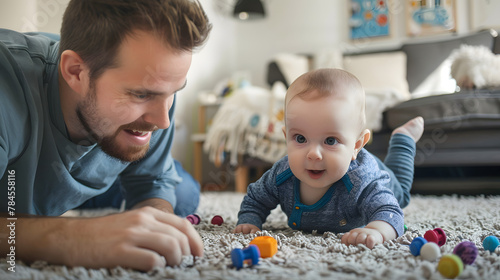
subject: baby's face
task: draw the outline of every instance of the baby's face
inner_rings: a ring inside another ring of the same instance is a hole
[[[352,99],[332,96],[318,97],[314,99],[305,100],[297,96],[288,103],[286,110],[286,128],[285,132],[289,161],[292,172],[302,182],[302,186],[317,188],[328,188],[335,182],[341,179],[346,172],[350,163],[356,157],[355,144],[360,135],[359,116],[359,110]]]

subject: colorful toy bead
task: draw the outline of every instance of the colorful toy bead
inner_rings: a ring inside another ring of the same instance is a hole
[[[483,247],[484,249],[489,251],[492,253],[494,252],[496,248],[500,245],[499,239],[495,236],[487,236],[483,241]]]
[[[212,218],[211,223],[212,224],[220,226],[224,221],[222,217],[218,215],[216,215]]]
[[[430,261],[435,261],[441,254],[439,246],[435,243],[433,242],[430,242],[423,244],[422,248],[421,246],[420,254],[423,259]]]
[[[415,256],[419,256],[420,254],[421,249],[424,244],[428,243],[429,242],[425,239],[421,237],[417,237],[411,242],[410,247],[410,252]]]
[[[187,216],[186,219],[192,223],[190,224],[197,225],[199,224],[201,220],[199,216],[200,215],[195,214],[191,214]]]
[[[407,225],[405,223],[404,225],[404,233],[406,233],[408,229]]]
[[[437,268],[441,275],[447,278],[454,278],[460,275],[463,270],[463,262],[457,255],[451,254],[448,255],[444,255],[440,260]]]
[[[250,243],[250,244],[258,246],[260,253],[261,258],[266,258],[271,257],[275,255],[278,249],[277,248],[277,240],[270,236],[261,236],[254,238]]]
[[[255,245],[249,245],[248,247],[243,249],[237,248],[236,248],[231,251],[231,257],[233,265],[234,266],[238,269],[242,268],[244,264],[245,263],[249,262],[249,265],[257,265],[259,261],[260,253],[259,248]]]
[[[433,242],[437,244],[438,244],[439,247],[443,246],[446,242],[446,235],[443,229],[439,228],[435,228],[434,230],[429,230],[424,234],[424,238],[429,242]]]
[[[463,263],[469,265],[473,264],[478,254],[478,250],[474,243],[469,241],[465,241],[460,243],[454,248],[453,253],[454,254],[458,256],[459,256]]]

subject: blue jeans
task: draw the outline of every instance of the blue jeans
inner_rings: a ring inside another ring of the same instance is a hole
[[[174,213],[179,216],[184,217],[195,212],[199,204],[200,192],[200,185],[188,172],[184,170],[181,164],[176,160],[174,160],[175,166],[178,173],[182,180],[182,181],[176,188],[175,192],[177,200],[176,206],[174,210]],[[116,208],[120,208],[124,199],[120,189],[122,188],[119,180],[116,180],[109,190],[102,194],[88,200],[77,209]]]

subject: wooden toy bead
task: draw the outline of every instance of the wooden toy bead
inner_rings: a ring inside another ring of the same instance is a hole
[[[415,256],[419,256],[420,254],[421,249],[424,244],[428,243],[429,242],[425,239],[421,237],[417,237],[411,242],[410,247],[410,252]]]
[[[249,245],[248,247],[243,249],[237,248],[233,249],[231,252],[231,257],[233,265],[234,266],[238,269],[242,268],[245,262],[249,262],[249,265],[257,265],[259,261],[260,253],[259,248],[255,245]]]
[[[200,223],[201,219],[200,219],[199,215],[195,214],[191,214],[187,216],[186,219],[192,223],[190,224],[198,225]]]
[[[478,254],[478,250],[474,243],[469,241],[465,241],[460,243],[454,248],[453,253],[454,254],[460,257],[464,264],[470,265],[473,264]]]
[[[487,236],[483,241],[483,247],[484,249],[489,251],[492,253],[494,252],[496,248],[500,245],[499,239],[495,236]]]
[[[439,247],[443,246],[446,242],[446,235],[443,229],[439,228],[435,228],[434,230],[429,230],[424,234],[424,238],[429,242],[433,242],[437,244],[438,244]]]
[[[220,226],[224,221],[222,217],[218,215],[216,215],[212,218],[211,223],[212,224]]]
[[[439,246],[436,243],[432,242],[428,242],[423,245],[420,251],[420,254],[423,259],[430,261],[434,261],[439,258],[439,257],[441,254]]]
[[[457,255],[451,254],[448,255],[444,255],[440,260],[437,268],[441,275],[447,278],[455,278],[460,275],[463,270],[463,262]]]
[[[250,243],[250,244],[258,246],[260,253],[261,258],[266,258],[271,257],[275,255],[278,249],[277,248],[277,240],[270,236],[261,236],[254,238]]]

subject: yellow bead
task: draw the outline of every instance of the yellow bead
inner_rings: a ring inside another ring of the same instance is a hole
[[[444,255],[439,262],[437,268],[438,270],[441,274],[442,275],[447,278],[454,278],[460,275],[463,270],[463,263],[461,259],[456,255],[451,254],[449,255]]]

